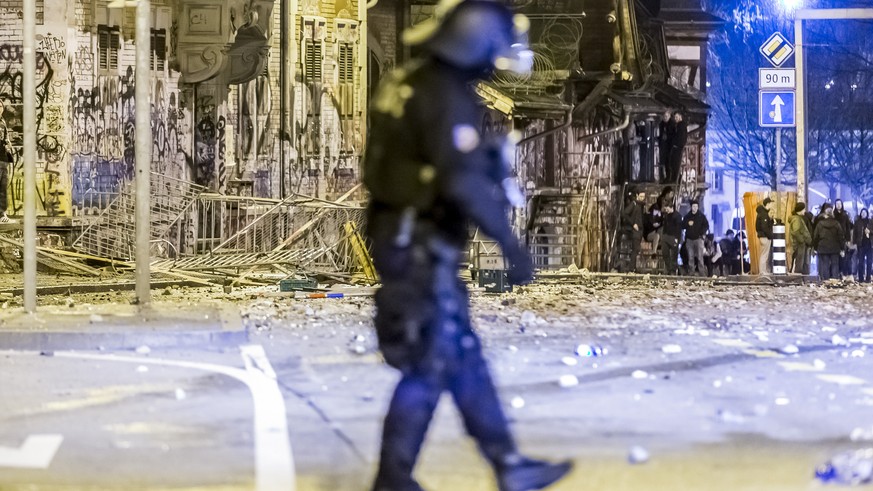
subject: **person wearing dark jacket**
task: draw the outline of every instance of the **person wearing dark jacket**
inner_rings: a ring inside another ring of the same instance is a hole
[[[852,276],[853,253],[854,245],[852,240],[853,224],[848,212],[845,210],[843,201],[840,199],[835,199],[833,213],[834,217],[843,229],[846,248],[844,250],[844,254],[840,260],[840,268],[841,272],[844,277]]]
[[[718,242],[722,253],[722,262],[724,275],[735,275],[740,273],[740,260],[739,243],[735,239],[735,235],[733,230],[729,229],[725,232],[725,236]]]
[[[709,229],[709,222],[703,213],[699,211],[699,203],[696,201],[691,201],[691,210],[685,217],[683,221],[683,227],[685,231],[685,240],[688,251],[688,275],[695,275],[695,268],[697,268],[696,274],[703,276],[707,276],[707,272],[704,261],[705,247],[704,243],[705,237]]]
[[[822,213],[814,232],[813,243],[818,254],[818,269],[820,278],[823,282],[832,279],[841,279],[840,268],[840,257],[844,255],[845,241],[845,236],[842,225],[834,218],[832,205],[826,203],[822,207]]]
[[[873,272],[873,242],[871,242],[871,230],[873,230],[873,226],[867,209],[862,209],[857,220],[855,221],[852,238],[853,243],[856,247],[857,253],[857,274],[859,282],[869,283]]]
[[[674,130],[671,141],[668,163],[668,183],[678,183],[681,173],[681,167],[682,157],[687,141],[688,130],[687,129],[687,124],[684,120],[683,114],[677,111],[673,116]]]
[[[662,182],[667,183],[674,183],[670,180],[669,159],[676,127],[670,109],[662,115],[662,119],[659,125],[659,135],[658,139],[659,149],[659,164],[662,168],[663,174]]]
[[[651,205],[648,212],[644,218],[644,236],[646,240],[652,244],[652,250],[653,254],[657,254],[663,222],[663,216],[660,204],[656,202]]]
[[[665,202],[663,206],[663,222],[661,238],[661,244],[662,256],[664,264],[664,274],[670,275],[674,275],[678,274],[678,264],[677,260],[679,252],[679,243],[682,232],[682,219],[679,213],[674,210],[674,206],[672,202]]]
[[[811,235],[814,233],[814,229],[816,217],[811,210],[807,209],[803,216],[806,224]],[[810,256],[812,251],[810,245],[808,252]]]
[[[788,225],[789,230],[788,233],[792,249],[791,272],[801,274],[809,274],[809,250],[812,244],[812,236],[804,213],[805,209],[805,204],[799,201],[795,206],[794,213],[789,219]]]
[[[756,211],[756,233],[758,237],[760,247],[758,260],[759,272],[761,275],[770,273],[770,259],[771,247],[773,236],[773,229],[774,221],[770,215],[773,204],[772,198],[766,197],[758,207]]]
[[[468,238],[468,227],[472,222],[499,244],[508,263],[507,279],[510,284],[525,284],[533,279],[533,264],[525,246],[518,240],[508,220],[508,210],[514,201],[509,164],[501,155],[507,136],[480,133],[486,110],[472,88],[499,68],[524,70],[532,55],[521,40],[521,19],[500,2],[488,0],[440,1],[435,16],[404,31],[404,41],[418,49],[416,57],[383,78],[372,100],[368,141],[365,151],[363,181],[370,195],[366,232],[381,286],[374,296],[376,333],[384,361],[400,373],[384,422],[380,458],[373,491],[421,491],[414,477],[415,464],[442,393],[450,393],[467,430],[494,471],[499,490],[543,489],[570,471],[571,463],[552,464],[521,456],[469,315],[469,296],[465,284],[458,279],[458,264]]]
[[[636,272],[637,264],[637,260],[640,250],[643,233],[643,205],[642,203],[645,198],[645,193],[636,194],[632,193],[628,195],[621,214],[621,219],[622,241],[626,241],[626,250],[629,251],[625,261],[620,264],[620,271],[625,273],[630,272]]]

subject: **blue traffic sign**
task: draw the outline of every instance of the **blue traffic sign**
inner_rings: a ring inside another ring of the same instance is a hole
[[[786,90],[784,91],[759,91],[759,125],[763,127],[795,127],[795,92]]]

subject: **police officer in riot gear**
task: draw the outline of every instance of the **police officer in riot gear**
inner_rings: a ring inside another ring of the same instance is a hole
[[[469,432],[495,470],[500,491],[525,491],[545,488],[567,474],[570,463],[552,464],[523,457],[518,453],[477,338],[471,328],[466,287],[458,278],[459,259],[468,237],[468,221],[499,242],[509,265],[508,278],[514,284],[528,283],[534,274],[531,259],[514,235],[507,217],[511,196],[506,190],[507,169],[497,142],[479,132],[483,111],[472,85],[497,69],[521,71],[531,68],[532,54],[519,37],[526,28],[525,20],[494,0],[442,0],[434,17],[404,32],[404,42],[420,48],[420,58],[393,72],[380,86],[372,101],[370,134],[364,162],[364,182],[370,193],[367,234],[372,244],[374,261],[383,283],[376,296],[376,329],[385,362],[403,372],[385,419],[380,465],[373,491],[422,491],[411,475],[428,426],[443,390],[451,393]]]

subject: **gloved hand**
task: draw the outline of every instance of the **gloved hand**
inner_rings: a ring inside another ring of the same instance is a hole
[[[509,268],[507,274],[508,281],[513,285],[521,285],[529,283],[533,280],[534,268],[531,258],[527,252],[521,246],[517,245],[505,253],[509,264]]]

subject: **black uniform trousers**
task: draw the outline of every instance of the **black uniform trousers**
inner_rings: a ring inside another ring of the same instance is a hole
[[[477,442],[484,456],[494,465],[517,450],[487,365],[483,358],[479,339],[471,328],[468,307],[468,292],[458,277],[458,248],[434,240],[427,248],[427,259],[414,258],[415,268],[429,268],[427,274],[412,274],[419,278],[429,278],[429,284],[418,286],[424,295],[420,300],[428,305],[421,305],[405,300],[401,306],[395,304],[399,299],[377,294],[377,330],[380,324],[379,316],[392,310],[405,309],[429,312],[429,318],[417,318],[417,312],[409,312],[420,323],[424,349],[419,357],[401,368],[403,375],[395,390],[384,424],[380,465],[374,489],[378,491],[417,491],[421,489],[412,476],[413,470],[427,430],[442,393],[449,391],[462,417],[467,431]],[[387,277],[383,274],[382,292],[407,292],[412,287],[404,279]],[[392,352],[389,346],[383,346],[383,353]]]

